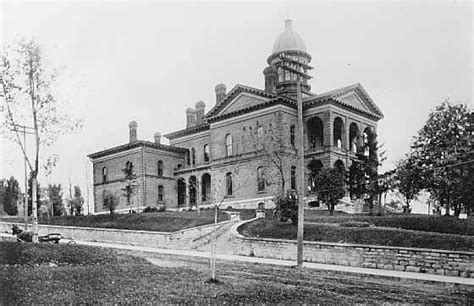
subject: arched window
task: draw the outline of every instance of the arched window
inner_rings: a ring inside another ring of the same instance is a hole
[[[265,182],[264,171],[263,167],[258,167],[257,170],[257,190],[260,191],[264,191],[265,189]]]
[[[195,148],[191,148],[191,159],[192,165],[195,165],[196,161],[196,153]]]
[[[133,165],[131,161],[127,161],[125,165],[125,168],[127,172],[132,171],[133,167]]]
[[[161,185],[159,185],[158,188],[158,202],[163,202],[164,200],[164,187]]]
[[[226,174],[226,189],[227,195],[232,195],[233,193],[233,187],[232,176],[232,172],[231,174],[230,172]]]
[[[227,134],[226,137],[225,142],[226,140],[226,156],[232,156],[232,150],[233,152],[232,143],[232,136],[229,134]]]
[[[290,142],[293,147],[295,146],[295,125],[291,125],[290,128]]]
[[[102,182],[105,183],[107,182],[108,178],[108,172],[106,167],[103,167],[102,170]]]
[[[291,167],[290,180],[290,188],[294,190],[296,190],[296,167],[294,166]]]
[[[210,158],[209,146],[210,145],[206,144],[204,146],[204,162],[209,162]]]
[[[282,70],[279,66],[278,71],[278,81],[281,82],[283,81],[283,75]]]
[[[163,175],[163,163],[160,159],[157,164],[157,175],[160,177],[164,176]]]

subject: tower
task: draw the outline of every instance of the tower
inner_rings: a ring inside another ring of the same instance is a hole
[[[311,61],[311,57],[307,50],[305,43],[299,35],[293,30],[292,20],[288,19],[285,22],[285,29],[279,36],[275,42],[273,47],[272,54],[268,57],[267,62],[270,66],[264,69],[265,81],[265,87],[267,91],[276,91],[277,94],[284,95],[294,98],[296,97],[296,83],[300,80],[302,93],[303,97],[308,96],[311,89],[306,78],[299,77],[297,73],[290,72],[292,68],[297,72],[306,74],[311,67],[308,65]],[[284,55],[286,59],[285,64],[280,58]],[[284,63],[286,66],[285,69],[280,68]],[[272,72],[277,72],[274,78]],[[273,80],[275,83],[271,84]]]

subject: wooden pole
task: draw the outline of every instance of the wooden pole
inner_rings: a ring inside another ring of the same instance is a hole
[[[304,150],[303,117],[303,110],[302,103],[300,82],[298,80],[296,84],[297,88],[297,108],[298,120],[297,124],[298,128],[298,146],[297,153],[298,167],[299,175],[297,175],[298,184],[297,185],[298,211],[297,248],[297,267],[302,268],[303,264],[303,246],[304,224],[304,156]]]

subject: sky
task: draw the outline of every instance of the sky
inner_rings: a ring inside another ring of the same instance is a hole
[[[51,66],[63,68],[62,89],[66,91],[71,113],[85,119],[82,129],[61,138],[52,146],[43,150],[43,157],[58,153],[60,160],[50,176],[41,178],[42,186],[52,183],[79,185],[92,198],[91,163],[85,155],[128,142],[128,123],[133,120],[138,121],[138,139],[153,141],[154,132],[168,133],[185,127],[185,109],[203,99],[209,110],[215,103],[214,86],[224,82],[228,91],[238,83],[264,89],[263,70],[276,38],[284,29],[284,21],[289,15],[297,32],[303,38],[312,57],[312,92],[319,93],[360,82],[385,115],[378,125],[378,136],[388,154],[383,169],[389,169],[408,152],[412,138],[423,125],[430,111],[446,99],[473,107],[473,14],[471,1],[389,1],[235,2],[81,1],[67,2],[0,1],[0,38],[3,46],[20,37],[35,37],[42,45]],[[0,178],[14,176],[23,182],[23,161],[18,145],[0,138]]]

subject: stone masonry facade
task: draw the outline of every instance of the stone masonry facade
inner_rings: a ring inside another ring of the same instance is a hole
[[[129,143],[88,155],[93,164],[95,212],[103,211],[103,196],[109,192],[120,196],[119,210],[126,210],[130,208],[121,193],[126,183],[123,170],[130,161],[136,171],[137,192],[132,199],[134,210],[141,210],[146,207],[165,206],[170,209],[177,209],[209,205],[238,208],[273,207],[272,199],[275,195],[294,188],[298,177],[296,156],[299,146],[304,152],[305,175],[303,179],[307,184],[306,197],[309,202],[316,196],[311,182],[321,168],[328,167],[348,168],[355,157],[355,153],[367,144],[376,143],[377,122],[384,116],[360,83],[322,93],[312,93],[306,76],[310,68],[311,55],[307,51],[303,41],[292,28],[291,20],[286,20],[285,31],[279,36],[267,61],[268,65],[264,70],[265,86],[263,90],[238,84],[228,92],[224,84],[219,84],[215,87],[216,101],[207,112],[205,102],[200,101],[186,110],[186,128],[164,135],[169,141],[169,145],[161,144],[161,134],[156,133],[154,142],[138,140],[136,121],[129,124]],[[303,110],[303,141],[299,140],[297,132],[297,89],[300,85]],[[371,151],[366,154],[377,154]]]

